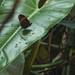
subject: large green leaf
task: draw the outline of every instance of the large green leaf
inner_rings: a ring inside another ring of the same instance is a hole
[[[38,6],[39,0],[20,0],[20,1],[17,8],[16,9],[15,13],[12,19],[11,18],[9,22],[5,24],[5,26],[2,31],[0,35],[0,72],[3,69],[11,62],[24,50],[40,38],[41,38],[47,33],[49,29],[64,18],[69,12],[73,6],[75,1],[75,0],[53,0],[50,2],[49,2],[43,6],[44,7],[38,8]],[[1,23],[3,19],[4,21],[5,16],[9,14],[9,12],[11,9],[13,5],[14,1],[12,0],[4,0],[0,7],[0,23]],[[31,26],[26,29],[25,30],[20,27],[20,24],[18,20],[18,15],[21,14],[22,14],[26,16],[27,18],[28,16],[28,18],[32,24]]]

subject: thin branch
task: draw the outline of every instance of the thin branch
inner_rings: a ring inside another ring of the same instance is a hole
[[[10,12],[2,23],[2,26],[0,28],[0,32],[1,32],[4,26],[10,19],[10,17],[11,19],[13,15],[18,4],[20,0],[16,0],[11,11]]]

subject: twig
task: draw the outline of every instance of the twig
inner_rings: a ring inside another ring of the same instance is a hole
[[[10,19],[10,17],[11,19],[13,15],[18,4],[20,0],[16,0],[11,11],[10,12],[8,16],[7,14],[7,16],[3,22],[2,21],[2,26],[0,28],[0,32],[1,32],[4,26]]]

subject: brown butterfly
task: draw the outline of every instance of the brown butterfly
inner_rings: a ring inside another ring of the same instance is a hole
[[[20,24],[22,28],[26,28],[32,25],[31,24],[29,21],[24,15],[20,14],[18,17],[20,22]]]

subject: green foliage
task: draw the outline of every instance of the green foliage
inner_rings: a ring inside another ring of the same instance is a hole
[[[68,14],[73,6],[75,1],[73,0],[53,0],[50,2],[49,2],[41,7],[42,8],[38,8],[39,0],[20,0],[20,1],[17,8],[16,9],[14,15],[11,20],[7,23],[5,25],[1,33],[0,34],[0,71],[5,68],[8,64],[14,60],[18,55],[32,44],[37,41],[37,40],[41,38],[48,32],[50,28],[59,22],[67,15],[68,15]],[[1,23],[4,19],[9,13],[12,8],[14,1],[12,0],[4,0],[1,5],[0,8],[0,26],[1,24]],[[22,29],[20,26],[19,19],[18,21],[18,16],[19,14],[23,14],[24,15],[29,19],[32,24],[31,26],[26,29]]]

